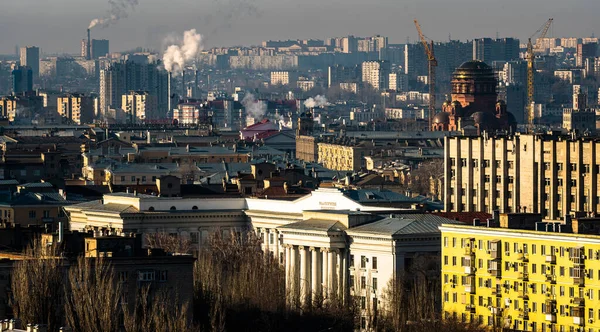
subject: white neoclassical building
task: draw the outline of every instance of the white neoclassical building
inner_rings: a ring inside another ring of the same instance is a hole
[[[402,272],[415,256],[426,254],[438,255],[440,251],[440,233],[437,227],[444,223],[458,223],[451,220],[413,210],[373,206],[351,199],[352,195],[338,189],[322,188],[293,201],[249,198],[196,198],[162,197],[124,193],[105,195],[102,200],[72,205],[65,208],[69,212],[71,230],[119,233],[153,234],[160,231],[188,238],[194,243],[202,245],[213,232],[239,232],[252,229],[261,237],[263,250],[269,252],[285,266],[286,282],[290,305],[307,306],[315,301],[335,298],[346,301],[352,296],[358,296],[364,313],[361,325],[367,329],[369,315],[383,305],[381,296],[390,280]]]

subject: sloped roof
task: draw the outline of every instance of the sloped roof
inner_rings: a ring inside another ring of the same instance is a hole
[[[462,224],[459,222],[430,214],[395,214],[384,219],[363,225],[352,228],[349,232],[358,233],[384,235],[388,235],[392,236],[397,235],[422,234],[433,233],[439,233],[438,227],[444,224]]]
[[[317,231],[323,232],[336,231],[342,231],[346,229],[344,225],[337,221],[326,220],[310,219],[278,227],[279,229],[288,230],[294,230]]]

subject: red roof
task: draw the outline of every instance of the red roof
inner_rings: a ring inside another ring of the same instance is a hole
[[[492,215],[484,212],[433,212],[432,214],[442,217],[462,222],[468,224],[472,224],[474,219],[478,218],[481,222],[485,222],[488,219],[492,219]]]
[[[245,128],[244,129],[244,130],[251,129],[255,127],[259,126],[263,124],[265,124],[271,122],[267,119],[263,119],[263,120],[257,123],[255,123]]]

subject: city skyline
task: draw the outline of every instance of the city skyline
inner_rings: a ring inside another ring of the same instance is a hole
[[[390,43],[405,43],[408,37],[412,43],[418,40],[412,21],[415,17],[422,22],[425,34],[430,38],[442,41],[450,38],[464,40],[482,37],[516,37],[523,41],[537,29],[549,17],[555,17],[554,24],[548,36],[563,37],[584,37],[600,33],[600,29],[593,27],[594,13],[600,10],[600,3],[589,0],[580,0],[568,3],[560,1],[530,1],[524,5],[512,0],[500,3],[468,0],[445,2],[439,0],[395,2],[387,0],[365,3],[355,1],[319,3],[311,0],[303,2],[303,6],[299,7],[291,1],[251,0],[205,1],[178,0],[165,9],[157,0],[147,0],[140,3],[128,12],[128,16],[106,28],[93,28],[92,33],[93,38],[110,40],[114,51],[143,47],[164,51],[166,41],[187,29],[195,28],[202,34],[205,47],[242,45],[247,46],[259,44],[263,40],[294,39],[320,39],[328,37],[351,35],[384,35],[390,37]],[[25,0],[11,6],[11,11],[0,12],[0,29],[12,33],[4,35],[0,44],[0,54],[13,54],[15,46],[37,45],[46,53],[77,53],[90,21],[106,13],[109,3],[102,1],[76,6],[74,0],[57,0],[51,5],[35,0]],[[32,4],[38,8],[35,12],[45,14],[34,14],[31,10]],[[515,6],[522,9],[515,15]],[[471,24],[462,24],[470,19]],[[53,34],[61,38],[52,38]]]

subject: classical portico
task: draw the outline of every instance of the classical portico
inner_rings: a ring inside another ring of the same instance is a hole
[[[282,240],[285,251],[285,265],[286,281],[289,305],[304,307],[321,300],[330,301],[334,299],[344,301],[348,300],[348,281],[349,245],[346,230],[350,227],[374,219],[373,215],[354,211],[306,211],[304,215],[305,220],[276,228],[282,235]]]

